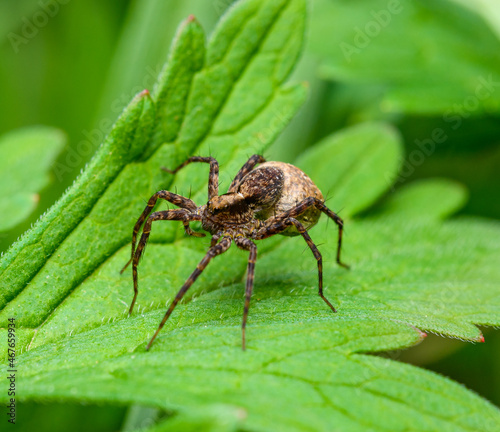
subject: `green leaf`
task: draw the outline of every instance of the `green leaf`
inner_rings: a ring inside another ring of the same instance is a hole
[[[200,18],[205,29],[211,28],[216,20],[217,11],[212,2],[200,2],[196,0],[170,0],[166,1],[148,0],[130,2],[125,24],[112,61],[104,92],[102,98],[99,119],[108,117],[112,113],[126,105],[132,88],[146,88],[153,84],[166,58],[166,54],[178,23],[191,13]]]
[[[403,157],[398,133],[392,128],[386,124],[366,123],[345,130],[337,134],[329,136],[304,153],[297,161],[297,165],[306,172],[310,173],[318,187],[324,192],[329,206],[336,209],[342,210],[342,215],[352,215],[366,208],[375,202],[385,190],[389,189],[394,181],[400,161]],[[386,168],[385,176],[378,176],[381,165]],[[333,162],[324,164],[325,160]],[[335,161],[340,161],[336,166]]]
[[[422,220],[429,219],[444,219],[463,207],[467,199],[467,191],[461,184],[447,179],[427,179],[425,180],[416,181],[402,187],[397,194],[393,194],[388,197],[375,212],[375,214],[383,215],[384,219],[389,217]]]
[[[0,182],[0,212],[3,216],[0,220],[0,231],[5,231],[12,228],[29,217],[36,207],[39,200],[38,193],[50,183],[49,171],[56,157],[65,145],[65,135],[60,131],[53,128],[38,126],[30,127],[13,131],[0,137],[0,171],[2,175]]]
[[[452,0],[464,7],[468,8],[479,15],[488,23],[491,28],[493,32],[500,36],[500,17],[498,13],[498,9],[495,0],[478,0],[470,2],[463,0]]]
[[[148,100],[148,94],[140,94],[131,103],[88,167],[59,201],[46,213],[42,219],[4,254],[0,263],[1,281],[1,296],[0,303],[2,307],[29,283],[54,252],[84,219],[109,185],[117,176],[126,164],[138,156],[147,142],[148,132],[154,115],[152,105]],[[54,291],[58,285],[50,283]]]
[[[423,2],[418,0],[388,2],[384,0],[371,1],[363,0],[353,4],[340,1],[324,0],[315,0],[311,29],[310,50],[322,58],[321,76],[334,80],[381,87],[385,90],[381,106],[384,111],[406,112],[424,114],[447,114],[447,121],[453,121],[454,116],[467,117],[485,112],[497,112],[500,105],[499,87],[500,73],[496,59],[500,46],[500,40],[479,15],[449,0]]]
[[[208,404],[198,408],[193,408],[186,412],[179,413],[160,422],[147,430],[139,429],[145,432],[167,432],[171,431],[182,432],[192,432],[196,431],[211,432],[229,432],[238,431],[246,417],[246,412],[240,408],[228,405],[218,404]]]
[[[137,150],[108,182],[85,215],[58,242],[39,268],[22,273],[28,282],[9,298],[0,318],[16,317],[20,397],[25,399],[136,404],[166,410],[174,415],[152,429],[277,431],[344,430],[493,431],[500,420],[499,410],[456,382],[412,366],[369,354],[409,347],[423,340],[425,330],[473,341],[483,340],[475,324],[499,325],[500,229],[497,223],[472,219],[441,220],[457,208],[457,199],[450,199],[421,221],[417,216],[421,206],[432,209],[432,203],[423,192],[413,194],[414,207],[406,208],[404,193],[386,210],[353,219],[390,188],[390,179],[396,179],[401,150],[400,137],[387,124],[370,124],[349,129],[327,139],[296,163],[305,168],[310,164],[310,176],[340,200],[329,206],[345,205],[345,260],[353,267],[348,271],[335,265],[336,229],[324,219],[310,233],[324,253],[325,293],[339,310],[335,315],[317,295],[317,264],[301,238],[277,237],[259,244],[259,257],[247,331],[247,351],[241,351],[241,322],[247,254],[234,248],[210,264],[178,306],[148,353],[145,347],[178,289],[205,253],[210,239],[183,238],[180,224],[157,223],[140,266],[139,298],[133,316],[126,318],[132,291],[131,275],[118,273],[130,255],[130,232],[149,195],[161,188],[176,188],[186,196],[192,186],[195,202],[206,201],[207,167],[191,165],[174,178],[160,170],[161,166],[173,167],[189,154],[213,154],[221,164],[221,179],[226,185],[250,154],[263,151],[278,134],[303,100],[304,87],[283,84],[301,49],[306,4],[301,0],[240,1],[223,18],[203,51],[203,32],[192,18],[181,27],[151,103],[145,94],[132,103],[110,135],[119,134]],[[4,271],[16,275],[27,264],[19,259],[27,245],[14,247]],[[23,238],[38,244],[37,226]],[[426,191],[441,197],[447,190],[435,185]],[[110,153],[107,166],[115,166],[118,149]],[[99,172],[94,161],[81,178]],[[129,140],[139,130],[141,140]],[[78,181],[68,194],[80,190]],[[57,236],[42,238],[47,245]],[[151,126],[152,110],[157,114]]]

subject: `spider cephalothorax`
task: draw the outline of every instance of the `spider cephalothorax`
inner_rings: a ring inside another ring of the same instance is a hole
[[[129,311],[131,315],[138,293],[137,266],[150,234],[152,222],[160,220],[181,220],[188,235],[201,237],[206,235],[191,230],[189,222],[200,221],[203,229],[212,235],[210,249],[184,284],[171,304],[157,330],[147,346],[149,348],[177,304],[204,269],[212,258],[225,252],[233,242],[240,248],[249,251],[242,330],[242,348],[245,349],[245,329],[253,286],[254,270],[257,253],[257,248],[253,240],[260,240],[276,234],[291,235],[302,235],[318,262],[319,294],[335,313],[335,309],[323,294],[322,259],[320,252],[312,241],[307,230],[317,223],[322,212],[335,221],[339,228],[337,252],[337,263],[345,267],[340,258],[343,223],[339,216],[325,206],[322,194],[307,175],[295,166],[281,162],[266,162],[262,156],[253,155],[240,170],[232,182],[227,194],[218,195],[219,169],[218,163],[213,157],[191,157],[173,171],[165,169],[167,172],[174,173],[191,162],[201,162],[210,163],[207,204],[198,207],[192,200],[168,191],[159,191],[151,197],[145,209],[133,229],[131,258],[122,271],[132,262],[134,295]],[[181,209],[151,212],[159,198],[169,201]],[[144,223],[142,235],[136,250],[137,234]]]

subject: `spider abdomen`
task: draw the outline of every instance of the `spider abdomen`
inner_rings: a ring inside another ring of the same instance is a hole
[[[272,161],[262,164],[245,176],[239,189],[244,196],[249,192],[255,209],[255,218],[263,220],[274,217],[295,207],[307,198],[312,197],[324,201],[321,191],[303,171],[288,163]],[[321,214],[320,210],[315,207],[311,206],[296,218],[308,229],[317,223]],[[279,234],[290,236],[300,235],[296,228],[292,225]]]

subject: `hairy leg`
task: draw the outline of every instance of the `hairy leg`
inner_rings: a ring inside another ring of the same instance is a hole
[[[236,241],[237,246],[241,248],[250,252],[249,257],[247,271],[247,275],[245,295],[245,300],[243,317],[242,326],[242,349],[245,350],[246,348],[245,330],[249,309],[251,297],[253,289],[254,281],[254,276],[255,264],[257,256],[257,247],[250,239],[244,238],[237,238]]]
[[[205,235],[207,234],[197,232],[192,230],[189,225],[189,221],[183,221],[184,229],[186,234],[190,236],[198,237],[198,238],[207,236]]]
[[[140,241],[134,254],[132,267],[134,290],[134,296],[129,311],[129,315],[131,314],[138,294],[138,277],[137,268],[139,261],[150,235],[152,223],[155,221],[164,220],[179,220],[187,223],[191,220],[200,220],[199,216],[192,214],[187,210],[181,209],[177,210],[172,210],[155,212],[151,214],[144,225]]]
[[[158,328],[147,346],[146,350],[149,350],[153,342],[178,303],[182,299],[184,295],[191,286],[206,267],[212,258],[223,253],[229,249],[232,240],[227,237],[222,239],[220,243],[210,248],[207,253],[187,280],[177,294],[167,311]]]
[[[124,271],[132,261],[134,256],[137,237],[137,235],[142,225],[153,209],[159,199],[165,200],[179,207],[190,210],[196,210],[197,208],[196,204],[191,200],[187,198],[165,190],[157,191],[149,200],[144,210],[134,226],[132,238],[131,253],[131,257],[119,273],[123,273]],[[192,235],[188,223],[186,229],[186,222],[184,226],[187,234]]]
[[[219,174],[219,165],[216,159],[212,157],[204,157],[194,156],[189,158],[179,166],[173,170],[163,167],[161,169],[174,175],[182,168],[193,162],[201,162],[210,164],[210,169],[208,185],[208,199],[218,196]]]
[[[237,174],[233,180],[227,192],[236,192],[243,178],[251,171],[252,171],[256,164],[265,162],[266,161],[263,156],[259,155],[252,155],[248,160],[243,166]]]
[[[216,234],[212,236],[211,241],[210,247],[214,247],[217,243],[221,237],[221,234]]]
[[[318,277],[319,295],[332,310],[333,312],[337,311],[327,298],[323,295],[323,277],[322,256],[317,247],[312,240],[304,226],[299,221],[291,217],[285,218],[287,219],[277,218],[270,219],[269,224],[257,231],[254,237],[257,240],[264,239],[273,235],[278,234],[293,224],[302,236],[308,245],[317,261],[318,269]]]
[[[341,261],[341,250],[343,231],[343,220],[335,213],[331,210],[320,200],[313,197],[309,197],[304,200],[294,207],[278,216],[277,219],[295,218],[311,207],[315,207],[324,213],[337,224],[339,230],[338,235],[337,249],[336,262],[341,266],[348,269],[350,267]],[[269,219],[269,223],[273,224],[273,219]]]

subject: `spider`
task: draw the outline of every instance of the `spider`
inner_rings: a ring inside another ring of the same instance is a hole
[[[153,221],[172,220],[182,221],[187,235],[204,238],[205,234],[196,232],[191,229],[189,223],[193,221],[201,221],[201,227],[212,235],[210,248],[181,288],[167,310],[158,328],[145,349],[149,350],[153,342],[178,303],[213,258],[227,251],[233,242],[240,248],[249,252],[242,329],[242,349],[245,350],[245,330],[254,281],[254,271],[257,254],[257,247],[253,240],[261,240],[277,234],[291,236],[302,235],[317,261],[319,282],[319,295],[335,313],[336,310],[323,293],[322,256],[306,231],[317,223],[322,211],[339,226],[336,261],[341,267],[350,268],[340,260],[343,225],[343,221],[338,215],[325,206],[322,193],[307,175],[295,166],[281,162],[267,162],[261,155],[253,155],[242,167],[232,182],[227,193],[219,196],[219,164],[214,157],[191,157],[173,170],[161,168],[173,175],[192,162],[210,163],[207,204],[198,206],[190,199],[165,190],[158,191],[151,197],[133,229],[131,257],[120,273],[132,262],[134,294],[128,315],[132,313],[138,294],[138,278],[137,267],[149,237]],[[163,199],[179,207],[179,209],[152,212],[158,199]],[[137,234],[144,223],[142,234],[136,249]]]

